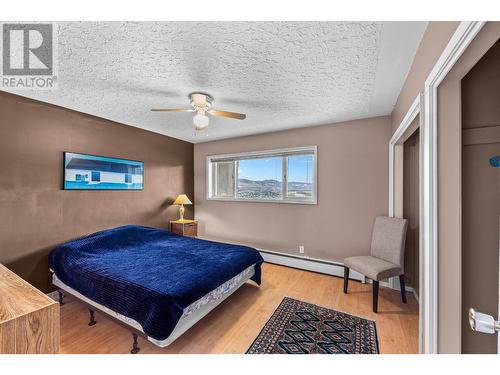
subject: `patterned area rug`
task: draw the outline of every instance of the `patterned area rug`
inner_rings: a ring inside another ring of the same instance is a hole
[[[375,322],[355,316],[290,298],[286,296],[248,350],[246,354],[378,354],[378,346]]]

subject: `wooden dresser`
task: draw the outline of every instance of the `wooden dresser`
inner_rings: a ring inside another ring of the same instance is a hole
[[[31,285],[4,266],[0,264],[0,354],[32,354],[43,353],[50,354],[59,352],[60,329],[59,304],[55,301]]]

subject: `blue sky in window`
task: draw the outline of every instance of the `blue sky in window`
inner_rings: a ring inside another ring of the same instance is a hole
[[[303,182],[312,183],[313,163],[313,155],[305,155],[303,156],[292,156],[288,157],[288,181],[293,182]]]
[[[238,163],[238,178],[259,181],[273,179],[273,180],[282,181],[282,160],[281,156],[276,158],[268,158],[244,160],[240,160]],[[304,156],[294,156],[288,158],[288,181],[295,182],[312,182],[312,168],[313,155],[306,155]]]
[[[247,179],[257,181],[268,180],[273,179],[271,180],[282,181],[282,158],[281,157],[277,158],[267,158],[242,160],[238,161],[238,179]]]

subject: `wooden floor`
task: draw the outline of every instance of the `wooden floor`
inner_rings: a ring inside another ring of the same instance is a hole
[[[343,282],[341,278],[274,265],[265,263],[263,267],[263,282],[260,288],[252,282],[248,282],[167,348],[159,348],[139,337],[140,353],[244,353],[248,348],[284,297],[287,296],[370,319],[375,320],[378,334],[380,353],[418,353],[418,306],[413,296],[408,293],[408,304],[402,304],[399,292],[381,287],[378,314],[371,312],[371,285],[350,281],[348,296],[342,293]],[[96,313],[97,325],[88,326],[88,310],[77,301],[68,301],[61,309],[61,353],[130,353],[132,338],[128,330]]]

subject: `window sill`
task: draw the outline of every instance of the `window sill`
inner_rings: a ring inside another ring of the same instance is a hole
[[[267,203],[290,204],[294,204],[313,205],[317,205],[317,200],[282,200],[260,199],[254,199],[232,198],[220,198],[208,197],[207,200],[210,201],[234,202],[259,203]]]

